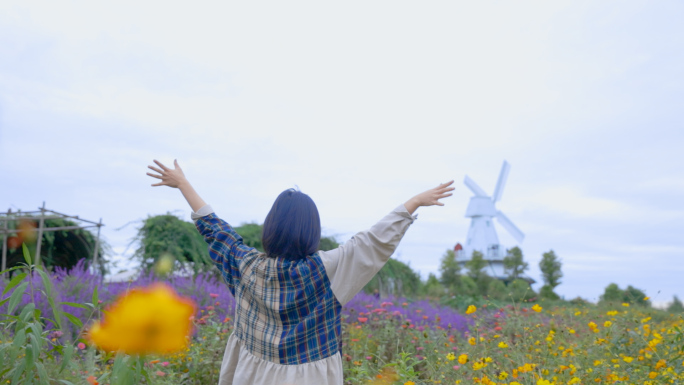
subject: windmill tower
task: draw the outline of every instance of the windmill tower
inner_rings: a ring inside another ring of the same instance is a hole
[[[466,259],[470,259],[472,253],[476,250],[484,254],[484,259],[489,262],[490,270],[489,274],[494,277],[504,277],[503,260],[506,251],[501,247],[494,225],[493,219],[496,218],[498,223],[503,227],[520,243],[524,238],[524,234],[500,211],[496,209],[495,205],[501,198],[510,168],[509,162],[504,161],[494,192],[491,197],[469,177],[465,176],[464,183],[475,195],[471,198],[465,216],[471,218],[471,223],[463,250]]]

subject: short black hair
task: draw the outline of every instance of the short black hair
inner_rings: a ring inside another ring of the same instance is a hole
[[[280,257],[290,260],[299,260],[315,253],[318,249],[320,243],[321,231],[320,218],[316,205],[309,196],[295,189],[289,189],[282,192],[276,199],[264,222],[262,240],[264,249],[268,257]]]

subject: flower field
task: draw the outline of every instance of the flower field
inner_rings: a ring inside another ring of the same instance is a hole
[[[343,310],[343,359],[346,384],[361,384],[675,384],[684,382],[684,346],[682,318],[659,310],[618,304],[606,306],[541,303],[469,306],[461,311],[426,301],[410,301],[399,298],[379,298],[361,292]],[[193,300],[195,313],[191,320],[194,328],[189,345],[181,351],[166,355],[151,353],[133,356],[106,352],[95,347],[86,336],[88,330],[118,296],[134,288],[150,286],[156,279],[150,275],[125,283],[104,283],[101,278],[90,274],[81,265],[70,272],[58,271],[51,275],[38,270],[22,277],[16,270],[13,281],[0,281],[0,327],[0,378],[4,384],[108,384],[131,383],[166,384],[216,384],[226,341],[231,332],[234,301],[226,287],[209,274],[192,278],[175,277],[163,280],[181,296]]]

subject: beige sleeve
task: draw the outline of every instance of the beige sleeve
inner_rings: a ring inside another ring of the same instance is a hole
[[[343,306],[350,300],[368,283],[390,258],[408,228],[418,216],[412,216],[402,204],[373,226],[367,231],[359,232],[341,246],[329,251],[318,251],[325,267],[334,295]]]

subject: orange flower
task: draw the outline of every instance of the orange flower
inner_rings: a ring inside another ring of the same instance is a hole
[[[99,383],[100,382],[96,381],[96,377],[91,375],[92,376],[87,377],[87,382],[92,385],[99,385]]]
[[[122,351],[129,354],[146,354],[151,353],[166,354],[181,351],[187,347],[188,337],[192,330],[191,316],[196,312],[195,304],[191,300],[180,297],[171,288],[164,284],[155,284],[147,288],[137,288],[120,297],[105,311],[104,320],[97,322],[90,328],[89,337],[95,345],[106,351]]]

